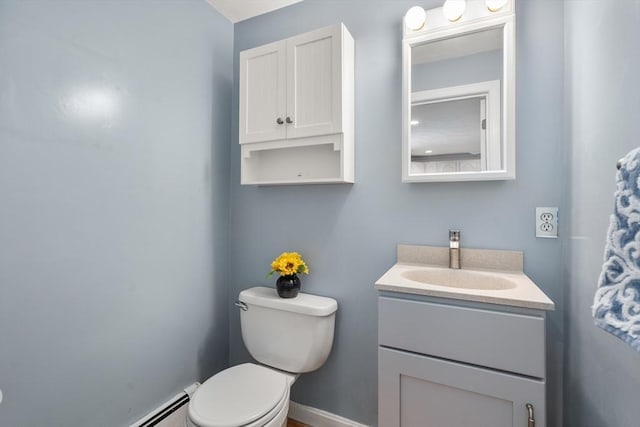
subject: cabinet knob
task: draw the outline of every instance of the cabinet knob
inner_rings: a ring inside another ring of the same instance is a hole
[[[533,405],[527,402],[526,407],[528,414],[528,421],[527,426],[530,427],[535,427],[535,420],[534,416]]]
[[[291,117],[288,116],[286,119],[286,122],[289,124],[293,123],[293,119],[292,121]]]
[[[278,123],[276,124],[282,125],[284,123],[282,119],[283,118],[278,117],[276,121]]]

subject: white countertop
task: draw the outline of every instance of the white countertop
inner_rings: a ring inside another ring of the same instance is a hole
[[[544,310],[554,310],[554,303],[543,291],[538,288],[534,282],[521,271],[512,271],[492,269],[469,268],[458,270],[449,269],[441,264],[431,265],[423,263],[403,262],[398,262],[376,281],[375,286],[377,290],[421,295],[487,303]],[[403,274],[410,270],[428,269],[433,273],[454,277],[461,272],[466,276],[470,276],[464,272],[470,272],[477,277],[489,279],[494,278],[498,281],[508,281],[515,286],[505,289],[478,289],[472,288],[473,284],[469,283],[469,287],[464,283],[460,286],[441,286],[408,279]]]

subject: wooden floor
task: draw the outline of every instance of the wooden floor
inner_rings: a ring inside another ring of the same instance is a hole
[[[288,419],[287,426],[288,427],[310,427],[306,425],[294,420]]]

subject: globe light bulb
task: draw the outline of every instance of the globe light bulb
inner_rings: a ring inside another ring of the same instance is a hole
[[[426,19],[426,12],[421,6],[415,6],[410,8],[407,12],[405,16],[405,23],[407,28],[413,31],[420,30],[424,26]]]
[[[508,0],[486,0],[486,5],[489,11],[494,12],[496,12],[503,8],[508,2]]]
[[[443,6],[442,11],[445,18],[452,22],[458,21],[462,16],[466,7],[466,0],[446,0]]]

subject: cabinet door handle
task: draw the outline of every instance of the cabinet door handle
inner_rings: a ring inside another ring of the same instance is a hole
[[[530,427],[535,427],[535,422],[533,405],[529,403],[527,403],[526,406],[526,408],[528,412],[528,422],[527,426]]]
[[[283,118],[278,117],[276,121],[277,123],[277,124],[281,125],[285,122],[281,119]]]
[[[292,121],[291,117],[288,116],[286,119],[286,122],[289,124],[293,123],[293,119]]]

